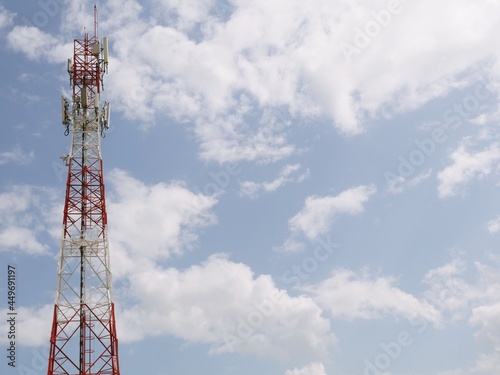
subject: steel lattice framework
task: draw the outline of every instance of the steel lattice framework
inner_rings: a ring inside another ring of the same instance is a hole
[[[72,133],[71,152],[65,159],[68,166],[61,249],[58,270],[58,281],[51,334],[48,367],[48,375],[119,375],[118,344],[116,333],[114,306],[111,296],[111,277],[107,231],[107,220],[100,141],[109,124],[109,102],[100,107],[99,100],[103,73],[107,68],[107,38],[103,39],[102,46],[97,37],[97,11],[94,7],[94,36],[85,35],[83,40],[74,40],[74,58],[67,61],[73,92],[71,110],[67,99],[62,99],[63,124],[66,128],[66,134]]]

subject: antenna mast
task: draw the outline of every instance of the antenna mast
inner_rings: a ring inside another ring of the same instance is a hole
[[[72,133],[71,151],[69,156],[65,157],[68,167],[61,248],[58,269],[58,280],[50,342],[50,349],[47,375],[119,375],[118,344],[116,332],[114,307],[111,294],[111,275],[107,231],[107,222],[100,141],[109,125],[110,103],[99,104],[103,73],[107,73],[108,59],[108,40],[104,37],[101,44],[97,37],[97,9],[94,5],[94,36],[90,37],[86,31],[82,40],[74,40],[74,59],[69,59],[67,68],[73,93],[71,101],[62,96],[62,122],[65,127],[65,135]]]
[[[97,7],[98,6],[94,5],[94,35],[97,39],[98,33],[97,34],[98,27],[98,18]]]

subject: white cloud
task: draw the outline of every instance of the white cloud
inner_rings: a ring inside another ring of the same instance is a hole
[[[200,139],[200,149],[201,157],[207,161],[215,160],[219,162],[237,162],[243,160],[267,163],[279,161],[295,153],[296,147],[288,143],[284,132],[287,125],[273,119],[268,122],[266,118],[261,119],[257,127],[250,125],[250,121],[246,116],[250,109],[245,99],[241,99],[238,104],[239,108],[237,112],[226,115],[216,115],[213,119],[207,118],[197,119],[195,132]]]
[[[54,309],[54,305],[46,305],[39,308],[25,307],[17,306],[16,309],[17,313],[16,318],[16,322],[18,329],[18,335],[16,340],[17,344],[25,346],[36,347],[47,345],[49,344],[50,334],[50,330]],[[4,332],[9,332],[9,327],[6,319],[2,319],[0,322],[0,329]],[[4,345],[8,343],[7,336],[6,334],[0,336],[0,343]],[[4,317],[8,317],[7,313],[10,311],[6,309],[2,309],[0,312]]]
[[[310,364],[310,365],[300,369],[287,370],[284,375],[326,375],[326,372],[323,364],[318,362],[317,362]]]
[[[217,218],[209,211],[217,203],[215,198],[191,192],[180,182],[174,182],[169,184],[161,183],[149,186],[131,176],[124,171],[114,169],[108,176],[108,194],[107,203],[110,220],[110,245],[114,253],[113,261],[116,276],[123,276],[139,266],[144,267],[151,267],[153,262],[166,259],[175,254],[180,254],[191,248],[197,239],[196,230],[215,223]]]
[[[34,160],[34,152],[32,151],[28,153],[24,152],[18,144],[10,151],[0,152],[0,166],[5,164],[12,163],[23,165],[28,164]]]
[[[467,320],[474,325],[478,325],[479,321],[474,315],[478,316],[481,312],[488,311],[500,301],[498,297],[500,290],[500,279],[497,270],[500,259],[497,255],[489,255],[489,263],[474,262],[474,267],[468,267],[467,262],[462,259],[463,254],[459,253],[454,255],[452,260],[442,266],[432,269],[426,273],[423,279],[423,283],[427,285],[428,289],[424,293],[424,298],[444,314],[449,312],[449,319],[453,321],[462,320]],[[465,277],[471,274],[469,268],[473,268],[476,280],[469,280]]]
[[[303,251],[305,248],[305,244],[301,241],[298,239],[296,235],[292,234],[289,238],[286,239],[284,243],[280,246],[277,246],[273,248],[274,251],[288,253],[297,253]]]
[[[7,36],[8,45],[15,51],[24,53],[31,59],[37,59],[47,56],[47,52],[54,48],[57,42],[55,38],[49,34],[35,27],[29,26],[16,26],[9,33]]]
[[[388,191],[392,194],[399,194],[403,192],[407,188],[416,186],[431,177],[432,173],[432,169],[428,169],[430,170],[425,171],[418,175],[413,178],[409,179],[409,180],[404,177],[400,176],[391,180],[388,180]]]
[[[65,62],[68,58],[73,56],[73,41],[69,42],[66,40],[62,41],[56,37],[39,29],[39,28],[31,26],[15,26],[7,35],[7,42],[9,47],[14,51],[23,53],[29,58],[34,60],[45,59],[54,63],[60,63]]]
[[[112,268],[115,275],[127,281],[115,290],[116,295],[130,292],[125,285],[132,285],[132,288],[139,288],[146,285],[137,286],[136,282],[142,277],[141,282],[176,274],[177,270],[171,269],[164,274],[155,267],[162,261],[175,254],[180,254],[193,246],[197,239],[196,231],[215,222],[215,216],[209,211],[216,203],[215,198],[193,193],[179,182],[147,185],[129,175],[125,171],[114,169],[107,176],[107,201],[108,215],[111,223],[109,232]],[[61,195],[47,188],[24,186],[14,186],[7,191],[0,193],[0,251],[13,251],[18,250],[32,254],[48,253],[49,247],[40,239],[48,234],[60,240],[63,203]],[[52,306],[46,306],[40,309],[18,306],[19,314],[24,316],[19,323],[31,333],[20,344],[34,346],[47,344],[47,329],[50,325]],[[141,299],[141,294],[138,289],[134,289],[135,294],[127,296],[127,300]],[[133,309],[124,313],[125,321],[128,314],[134,313]]]
[[[491,353],[484,354],[484,353],[478,355],[476,362],[471,366],[469,366],[464,369],[459,369],[448,371],[440,372],[436,375],[494,375],[499,373],[500,369],[500,358],[498,354],[500,347]]]
[[[487,227],[488,231],[492,234],[497,233],[499,230],[500,232],[500,216],[497,216],[495,219],[491,220],[487,223]]]
[[[491,345],[496,351],[500,351],[500,301],[495,303],[490,305],[485,305],[477,307],[472,310],[472,315],[469,322],[472,326],[479,326],[480,330],[476,335],[479,345]]]
[[[301,211],[289,220],[289,227],[292,233],[304,233],[311,241],[328,232],[334,218],[339,215],[343,214],[350,215],[356,215],[364,212],[364,206],[371,196],[376,193],[376,188],[372,185],[361,185],[344,191],[336,196],[329,196],[321,197],[311,196],[306,199],[304,206]]]
[[[61,222],[57,222],[58,218],[62,220],[62,202],[58,202],[55,191],[50,189],[16,185],[11,187],[8,191],[0,192],[0,251],[13,251],[18,250],[31,254],[43,254],[48,252],[49,248],[43,236],[48,233],[53,235],[55,228],[60,231]],[[61,207],[60,213],[55,211]]]
[[[356,134],[362,132],[370,120],[417,108],[432,99],[446,94],[464,72],[476,73],[478,64],[491,56],[491,41],[499,32],[499,5],[492,1],[479,7],[473,0],[437,4],[430,0],[403,4],[391,13],[386,1],[375,1],[354,4],[346,0],[305,2],[297,0],[255,1],[250,2],[158,0],[147,6],[132,0],[122,1],[112,0],[100,8],[100,26],[112,39],[111,75],[107,87],[117,108],[129,117],[151,125],[157,114],[167,114],[192,124],[199,140],[202,158],[220,162],[241,160],[276,161],[297,151],[286,137],[287,127],[269,123],[265,119],[267,111],[284,107],[288,120],[328,117],[341,134]],[[62,58],[62,51],[55,39],[37,29],[17,26],[9,35],[10,45],[31,57]],[[71,2],[65,10],[63,29],[79,30],[92,24],[91,12],[78,2]],[[346,43],[355,44],[360,32],[376,24],[364,46],[356,45],[357,52],[347,59],[342,48]],[[380,12],[389,12],[389,20],[380,22]],[[147,11],[153,6],[152,16],[144,17],[142,11]],[[257,126],[247,126],[256,118],[261,120]],[[421,19],[427,19],[423,28]]]
[[[326,234],[330,229],[337,216],[342,215],[356,215],[363,212],[365,203],[369,200],[372,195],[376,193],[376,189],[374,185],[361,185],[344,191],[336,196],[327,196],[323,197],[311,196],[306,199],[303,207],[299,213],[289,219],[288,224],[290,235],[281,246],[277,246],[273,249],[278,252],[295,253],[304,250],[305,246],[301,239],[301,235],[305,235],[310,240],[318,240],[319,237]]]
[[[255,276],[248,266],[232,262],[220,255],[213,255],[201,265],[194,265],[183,271],[172,269],[159,269],[137,270],[135,274],[130,276],[130,288],[126,293],[128,301],[133,297],[138,303],[121,311],[118,316],[119,328],[122,342],[142,339],[146,336],[170,334],[194,343],[205,343],[210,345],[212,354],[235,352],[285,360],[296,359],[326,358],[335,339],[330,332],[330,322],[321,316],[323,311],[308,297],[291,297],[285,291],[277,289],[270,277],[265,275]]]
[[[240,1],[221,18],[215,14],[210,1],[163,1],[164,12],[140,14],[136,2],[122,1],[121,9],[100,24],[113,33],[110,92],[121,111],[144,122],[152,122],[164,113],[185,121],[194,128],[204,160],[248,160],[271,162],[283,159],[298,151],[286,134],[295,121],[269,120],[262,114],[271,108],[285,108],[286,116],[296,119],[328,117],[339,131],[346,134],[356,134],[364,130],[372,119],[415,108],[450,89],[458,73],[476,70],[474,63],[487,57],[496,60],[495,54],[475,53],[498,34],[498,10],[492,2],[480,6],[470,1],[443,4],[424,0],[416,4],[405,4],[405,9],[347,65],[338,49],[339,42],[352,40],[358,27],[362,28],[370,18],[370,11],[382,9],[387,3],[377,0],[363,4],[344,1]],[[210,198],[192,193],[182,183],[144,184],[129,176],[114,176],[117,185],[109,202],[110,219],[115,212],[119,219],[111,221],[112,246],[114,270],[131,286],[118,291],[125,293],[130,291],[136,305],[124,307],[123,315],[129,318],[131,330],[120,330],[125,335],[173,334],[189,342],[207,342],[214,352],[228,351],[223,332],[235,332],[249,317],[264,292],[278,290],[267,277],[250,274],[248,267],[229,261],[212,259],[201,265],[178,270],[154,263],[183,252],[195,243],[198,231],[215,220],[210,211],[215,204]],[[313,349],[312,342],[326,343],[328,328],[312,300],[282,294],[291,312],[276,312],[288,325],[281,331],[280,321],[270,319],[258,324],[249,340],[235,343],[234,350],[240,353],[262,353],[277,357],[297,353],[300,342],[307,347],[304,352],[316,355],[322,350]],[[350,301],[351,316],[408,316],[409,312],[400,307],[404,302],[421,314],[422,300],[399,289],[392,278],[337,275],[337,279],[357,290],[359,299],[365,302],[368,291],[385,296],[379,304],[366,305]],[[339,214],[354,214],[349,209],[332,204],[332,197],[311,197],[311,207],[305,205],[290,228],[292,233],[314,237],[325,233]],[[472,323],[482,333],[494,333],[493,340],[480,339],[492,346],[497,342],[496,302],[482,293],[481,302],[469,296],[468,288],[461,287],[459,296],[446,297],[448,309],[470,312],[468,303],[475,303]],[[425,279],[434,295],[440,297],[445,289],[434,288],[439,278],[465,283],[461,264],[452,264],[429,273]],[[2,227],[11,242],[32,250],[45,244],[36,232],[22,233],[28,226]],[[57,45],[32,29],[18,29],[10,36],[15,43],[39,41],[50,51]],[[295,176],[284,171],[274,179],[249,184],[249,192],[273,191]],[[463,177],[449,179],[451,194],[456,194],[469,180],[467,168],[456,168],[455,173]],[[305,367],[289,370],[287,375],[325,372],[321,364],[315,363]],[[224,312],[216,303],[224,292],[239,304]],[[160,330],[156,333],[149,325],[135,326],[137,315],[159,322]],[[153,303],[154,296],[160,298],[161,306],[174,307],[170,316],[159,309],[140,309]],[[33,58],[51,58],[52,53],[18,47],[21,52]],[[21,210],[1,224],[34,219],[26,210]],[[226,288],[232,283],[244,289],[242,296]],[[80,18],[75,16],[64,22],[75,22],[75,29],[82,30]],[[495,283],[480,283],[493,297]],[[296,333],[295,340],[285,341],[285,329]],[[473,178],[489,174],[473,167]],[[180,203],[193,200],[195,204],[185,210]],[[162,17],[166,14],[177,14],[175,22]],[[321,219],[319,230],[313,227],[313,219]],[[213,271],[214,264],[227,268],[222,272]],[[148,294],[142,297],[137,291],[144,286]],[[424,294],[437,310],[441,308],[431,298]],[[300,307],[304,307],[303,320],[298,319]],[[480,366],[492,368],[483,357]],[[21,200],[20,205],[32,206],[29,200]],[[117,1],[111,0],[104,6],[116,6]],[[158,284],[148,285],[147,275]],[[326,213],[317,207],[326,202]],[[185,291],[177,285],[185,282],[188,286]],[[84,3],[68,2],[70,8]],[[194,285],[205,293],[200,297]],[[148,21],[139,20],[146,14]]]
[[[439,182],[438,191],[440,197],[444,198],[453,196],[457,194],[462,186],[475,179],[481,179],[492,173],[496,161],[500,160],[500,149],[497,143],[482,151],[472,153],[467,151],[464,145],[460,145],[450,156],[453,163],[437,174]]]
[[[254,198],[258,195],[259,191],[269,192],[273,192],[290,182],[300,182],[307,178],[309,174],[309,170],[307,170],[303,173],[297,176],[293,176],[293,174],[301,170],[301,164],[296,164],[290,165],[291,164],[284,166],[278,175],[273,181],[269,182],[264,182],[244,181],[240,182],[240,194],[246,196]]]
[[[15,15],[7,10],[4,6],[0,4],[0,29],[2,29],[12,24],[12,21]]]
[[[17,248],[28,253],[34,254],[38,254],[45,253],[48,249],[48,247],[37,240],[36,235],[31,229],[19,227],[14,225],[11,225],[4,228],[0,231],[0,242],[1,244],[0,249],[11,250]]]
[[[474,365],[469,366],[464,369],[443,372],[439,375],[485,375],[496,374],[500,369],[500,363],[498,354],[500,350],[500,321],[499,317],[500,309],[500,278],[498,272],[498,266],[500,259],[497,255],[489,255],[490,264],[475,262],[476,280],[470,281],[465,279],[466,275],[471,273],[467,270],[467,263],[457,254],[449,263],[428,272],[424,278],[424,283],[428,284],[431,288],[424,294],[426,299],[442,312],[451,312],[450,319],[455,321],[459,320],[467,321],[470,327],[478,329],[474,335],[476,342],[482,349]]]
[[[500,309],[500,303],[498,302],[492,305],[488,305],[477,307],[472,310],[472,315],[469,322],[472,327],[479,327],[479,331],[475,334],[475,338],[478,344],[483,348],[483,352],[479,354],[474,365],[464,369],[458,369],[437,374],[439,375],[491,375],[499,373],[500,369],[500,358],[498,354],[500,351],[500,321],[499,317]],[[487,348],[492,348],[486,352]]]
[[[157,17],[165,18],[165,23],[174,25],[178,29],[188,32],[197,25],[207,20],[212,7],[217,7],[218,4],[212,0],[206,0],[202,1],[196,0],[187,0],[183,1],[171,0],[156,0],[155,2],[158,7]],[[219,2],[223,5],[227,5],[226,0],[220,0]]]
[[[424,275],[423,281],[429,288],[424,294],[425,299],[443,313],[447,312],[451,313],[452,320],[463,319],[467,315],[470,301],[479,297],[476,290],[464,280],[463,276],[466,270],[466,263],[460,257],[456,256],[449,263],[431,270]]]
[[[194,265],[184,270],[161,267],[162,260],[189,249],[197,239],[196,231],[216,221],[210,210],[216,202],[214,198],[192,193],[180,183],[146,185],[120,170],[113,170],[108,175],[108,215],[111,227],[109,232],[111,256],[114,274],[118,279],[114,289],[121,342],[137,341],[151,336],[172,335],[191,343],[203,343],[209,345],[212,355],[233,352],[287,360],[299,358],[310,361],[327,358],[336,340],[330,329],[330,321],[322,316],[322,311],[312,299],[304,296],[292,297],[286,291],[278,289],[269,275],[256,275],[244,264],[232,262],[222,255],[214,255],[200,265]],[[31,215],[23,216],[39,203],[32,189],[18,187],[15,192],[0,194],[0,210],[2,221],[11,220],[12,212],[28,224],[34,223]],[[46,345],[51,306],[39,308],[23,308],[23,326],[29,327],[30,337],[23,345]],[[40,226],[39,231],[48,230]]]
[[[441,314],[434,306],[429,303],[401,290],[395,286],[395,279],[388,277],[373,277],[363,271],[360,276],[349,270],[340,269],[333,271],[331,276],[317,285],[302,288],[311,294],[316,302],[324,309],[330,312],[333,317],[350,320],[355,319],[380,319],[388,316],[401,317],[411,320],[424,319],[436,325],[441,324]]]

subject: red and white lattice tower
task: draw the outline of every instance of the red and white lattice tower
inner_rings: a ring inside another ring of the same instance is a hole
[[[97,12],[94,6],[94,36],[85,35],[83,40],[74,40],[74,58],[68,60],[68,70],[73,91],[71,102],[63,97],[62,102],[63,124],[66,128],[66,135],[72,132],[71,154],[64,157],[68,168],[61,249],[58,270],[58,280],[50,342],[50,350],[47,375],[119,375],[118,346],[115,323],[114,305],[111,296],[111,276],[107,232],[107,222],[100,141],[109,125],[109,103],[100,106],[99,100],[103,74],[107,71],[108,55],[107,37],[100,42],[97,37]]]

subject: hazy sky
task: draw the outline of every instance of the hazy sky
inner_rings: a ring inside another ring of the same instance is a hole
[[[498,94],[500,90],[500,1],[256,0],[99,0],[99,37],[110,37],[110,64],[100,99],[111,102],[111,127],[102,141],[112,270],[122,375],[177,375],[208,374],[273,375],[497,375],[500,371],[500,180],[500,147]],[[65,63],[73,53],[73,40],[93,31],[93,2],[53,0],[18,2],[0,0],[0,177],[0,346],[0,374],[45,374],[56,283],[66,172],[61,156],[68,153],[71,141],[61,124],[60,97],[71,93]],[[16,266],[18,323],[17,368],[7,367],[7,265]]]

